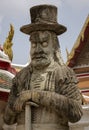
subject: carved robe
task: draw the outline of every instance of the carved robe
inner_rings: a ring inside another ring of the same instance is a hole
[[[81,94],[78,88],[77,89],[77,84],[78,82],[73,71],[69,68],[64,65],[63,66],[59,66],[55,61],[55,63],[51,65],[44,71],[37,73],[33,72],[31,66],[29,66],[20,71],[13,80],[13,84],[9,99],[8,104],[8,106],[12,109],[13,109],[13,105],[15,100],[18,96],[19,92],[26,90],[42,90],[44,96],[45,95],[47,95],[40,99],[39,104],[40,104],[38,108],[32,107],[32,129],[35,130],[59,130],[69,130],[68,122],[75,122],[79,120],[81,118],[82,114],[82,110],[81,105],[82,101]],[[17,130],[21,129],[22,128],[24,130],[25,117],[24,116],[25,114],[23,110],[21,113],[17,114],[15,113],[13,120],[11,123],[13,123],[17,122],[18,126],[17,125]],[[8,124],[8,120],[7,118],[5,119]]]

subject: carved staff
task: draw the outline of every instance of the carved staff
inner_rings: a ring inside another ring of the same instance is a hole
[[[39,107],[38,106],[36,103],[32,102],[26,102],[25,111],[25,130],[31,130],[31,106]]]

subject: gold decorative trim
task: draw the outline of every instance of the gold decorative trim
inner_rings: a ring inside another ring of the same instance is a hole
[[[12,45],[13,45],[12,41],[14,34],[14,26],[13,28],[12,24],[10,24],[10,30],[8,36],[5,41],[3,47],[4,52],[7,56],[8,54],[8,56],[10,60],[11,62],[13,58],[13,56]]]
[[[68,65],[71,59],[74,57],[75,51],[78,47],[79,47],[81,38],[83,42],[84,38],[84,32],[89,22],[89,15],[88,15],[85,22],[83,27],[74,45],[70,53],[70,54],[67,55],[67,60],[66,64]]]

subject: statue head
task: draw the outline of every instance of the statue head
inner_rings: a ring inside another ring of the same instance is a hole
[[[49,65],[53,62],[55,61],[59,63],[60,64],[62,64],[62,58],[58,56],[61,55],[60,53],[58,40],[57,36],[54,32],[50,31],[34,31],[36,32],[32,32],[30,37],[31,45],[31,49],[30,53],[31,59],[31,63],[34,67],[43,68]]]
[[[31,57],[31,61],[32,65],[40,68],[43,67],[41,68],[48,66],[54,59],[53,60],[54,54],[53,55],[54,49],[52,45],[53,41],[52,40],[51,32],[47,31],[34,31],[36,32],[32,32],[30,37],[31,45],[31,52],[30,50]]]
[[[59,45],[57,35],[60,35],[66,31],[66,27],[62,25],[57,23],[57,10],[56,6],[50,5],[37,5],[39,6],[35,6],[30,9],[31,19],[31,24],[25,25],[20,28],[20,29],[22,32],[27,34],[30,35],[31,47],[31,63],[35,66],[39,66],[44,67],[49,65],[52,61],[57,61],[60,65],[62,60],[63,59],[59,59],[61,58],[60,55]]]

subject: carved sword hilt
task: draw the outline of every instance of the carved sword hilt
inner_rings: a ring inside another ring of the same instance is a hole
[[[31,130],[31,106],[39,107],[40,106],[33,102],[28,101],[30,102],[26,102],[25,111],[25,130]]]

